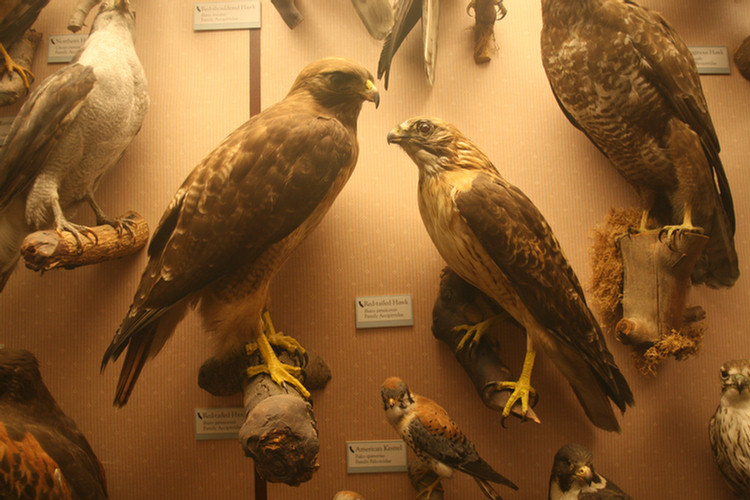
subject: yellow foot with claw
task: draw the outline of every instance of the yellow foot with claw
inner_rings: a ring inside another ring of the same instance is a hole
[[[305,350],[297,340],[290,336],[285,335],[281,332],[277,332],[271,320],[270,315],[266,310],[262,315],[264,332],[270,344],[281,348],[292,355],[305,354]]]
[[[429,500],[431,496],[437,487],[440,486],[442,478],[438,477],[439,478],[434,481],[428,486],[422,490],[418,491],[417,498],[419,500]]]
[[[474,325],[459,325],[452,328],[453,332],[465,331],[464,335],[458,344],[457,350],[463,350],[467,343],[472,347],[479,343],[482,337],[493,323],[503,315],[497,315]]]
[[[503,419],[507,418],[510,414],[515,404],[520,401],[522,415],[526,415],[530,407],[529,400],[532,396],[536,399],[537,395],[535,390],[528,381],[526,382],[520,380],[516,382],[497,382],[497,388],[501,390],[513,390],[502,412]]]

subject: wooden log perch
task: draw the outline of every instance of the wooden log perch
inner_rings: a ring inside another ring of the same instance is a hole
[[[211,358],[204,363],[199,372],[199,386],[214,395],[224,396],[242,392],[246,419],[239,433],[240,443],[246,455],[254,459],[257,473],[265,480],[271,482],[281,482],[294,486],[309,480],[319,467],[317,459],[320,446],[317,433],[317,425],[310,402],[304,399],[293,387],[286,385],[282,387],[273,382],[269,375],[263,373],[249,379],[246,374],[247,367],[261,362],[258,353],[248,356],[240,351],[225,359]],[[306,387],[311,390],[322,388],[330,378],[330,371],[324,361],[315,353],[308,351],[305,362],[282,351],[276,354],[283,363],[303,367],[303,377]]]
[[[509,316],[497,320],[476,345],[458,349],[458,345],[465,332],[454,328],[460,325],[473,325],[505,312],[500,306],[480,291],[462,279],[449,266],[442,270],[439,294],[433,308],[433,321],[432,332],[437,339],[446,343],[473,383],[482,401],[488,408],[502,412],[510,396],[510,391],[498,389],[497,383],[517,380],[500,358],[499,346],[495,340],[498,335],[525,335],[525,330]],[[533,409],[529,409],[526,418],[538,423],[540,422]],[[517,404],[510,413],[520,418],[524,417]]]
[[[477,64],[482,64],[487,63],[491,60],[492,54],[496,50],[496,46],[494,32],[494,27],[496,20],[501,19],[505,16],[506,10],[501,1],[495,0],[474,0],[470,5],[469,10],[473,7],[475,14],[475,24],[473,29],[475,45],[474,50],[474,59]]]
[[[295,0],[271,0],[271,2],[279,13],[284,21],[290,29],[294,29],[304,18],[295,5]]]
[[[25,34],[9,48],[9,54],[14,61],[20,66],[27,68],[31,68],[35,52],[42,37],[42,34],[33,30],[27,30]],[[28,93],[27,89],[20,74],[14,71],[5,72],[0,82],[0,106],[6,106],[12,104]],[[30,84],[35,80],[30,74],[28,78]]]
[[[434,490],[429,497],[425,489],[437,480],[438,476],[429,466],[419,459],[413,459],[410,457],[408,464],[408,475],[411,483],[418,493],[417,500],[444,500],[444,490],[441,482]]]
[[[125,257],[138,251],[147,243],[149,236],[148,226],[144,218],[131,210],[120,219],[129,220],[132,233],[123,228],[119,230],[107,224],[91,227],[92,234],[82,235],[80,248],[73,234],[66,231],[46,230],[31,233],[22,242],[21,253],[25,260],[26,267],[35,271],[46,271],[58,268],[70,269]]]
[[[95,6],[101,2],[101,0],[78,0],[78,1],[68,22],[67,29],[76,34],[81,29],[85,22],[85,20],[89,13]]]

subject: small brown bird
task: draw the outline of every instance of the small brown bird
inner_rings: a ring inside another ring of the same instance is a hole
[[[61,410],[43,382],[37,359],[28,351],[0,348],[0,498],[7,500],[58,499],[63,500],[103,500],[107,498],[104,471],[88,442],[72,420]]]
[[[427,498],[440,483],[442,479],[451,477],[454,469],[470,475],[474,478],[484,494],[491,500],[502,500],[488,482],[501,484],[517,490],[517,486],[511,481],[498,473],[478,455],[474,446],[442,407],[431,399],[410,392],[408,387],[399,377],[392,377],[385,380],[381,388],[381,395],[388,420],[418,457],[430,466],[439,478],[418,495],[427,494]]]
[[[616,485],[601,475],[595,472],[593,462],[593,454],[583,446],[575,443],[569,443],[560,448],[555,456],[549,484],[548,500],[631,500],[630,496],[624,492]]]
[[[310,395],[296,377],[293,368],[282,365],[269,344],[269,340],[292,351],[302,350],[297,342],[274,331],[267,310],[270,281],[294,250],[320,222],[353,172],[358,157],[357,120],[364,101],[380,102],[371,74],[360,63],[340,58],[326,58],[311,63],[300,72],[285,99],[259,113],[233,132],[189,174],[167,209],[155,231],[148,250],[149,259],[130,308],[103,359],[101,369],[127,349],[116,391],[115,406],[125,405],[145,363],[159,352],[189,308],[197,304],[205,330],[215,336],[219,358],[254,340],[267,365],[251,372],[268,371],[276,382],[293,384],[304,396]]]
[[[531,385],[531,374],[537,350],[542,348],[569,382],[590,420],[604,430],[619,430],[619,425],[610,404],[610,399],[623,411],[634,402],[632,393],[608,349],[599,325],[587,305],[583,291],[547,222],[533,203],[517,188],[506,181],[480,149],[453,126],[437,118],[417,117],[404,122],[388,134],[388,142],[400,145],[419,168],[419,209],[426,229],[438,250],[449,266],[462,278],[494,300],[527,330],[527,347],[523,367],[517,382],[505,382],[500,387],[513,391],[502,413],[506,418],[516,402],[520,401],[523,415],[528,411],[530,395],[536,394]],[[477,341],[492,322],[491,318],[476,325],[467,325],[463,342]]]
[[[721,395],[720,402],[709,424],[709,435],[711,447],[715,460],[729,487],[737,498],[745,500],[750,498],[750,360],[742,359],[725,362],[720,368],[721,386]]]

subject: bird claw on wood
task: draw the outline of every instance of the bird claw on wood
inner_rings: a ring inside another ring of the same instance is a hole
[[[408,463],[408,475],[411,483],[418,492],[417,500],[443,500],[444,496],[443,485],[439,483],[430,491],[427,490],[438,481],[440,478],[429,466],[419,459],[410,459]]]
[[[504,382],[515,382],[516,378],[500,358],[498,350],[494,343],[493,335],[500,330],[504,336],[514,333],[525,335],[524,329],[517,323],[501,308],[480,291],[462,279],[450,267],[445,267],[442,272],[439,294],[434,304],[432,332],[434,336],[447,344],[461,365],[469,376],[485,406],[502,413],[510,397],[510,393],[499,385]],[[475,345],[458,348],[464,333],[455,326],[470,324],[475,324],[497,316],[490,329]],[[523,420],[527,419],[539,423],[540,421],[533,410],[529,409],[525,417],[519,406],[513,406],[511,414]]]
[[[19,67],[26,68],[30,68],[33,60],[36,49],[42,37],[41,33],[31,30],[27,30],[23,37],[8,48],[8,54],[16,63]],[[14,71],[6,72],[7,77],[0,78],[0,106],[6,106],[12,104],[28,93],[28,86],[25,84],[24,79],[20,74]],[[33,80],[33,75],[29,72],[29,85]]]
[[[73,12],[68,22],[68,30],[76,34],[83,26],[86,18],[92,9],[102,1],[100,0],[78,0]]]
[[[148,242],[149,230],[145,219],[131,210],[122,218],[132,225],[132,233],[120,231],[108,224],[87,228],[93,235],[93,240],[89,238],[84,239],[66,231],[46,230],[31,233],[25,238],[21,246],[21,252],[27,268],[37,271],[46,271],[58,268],[70,269],[125,257],[138,251]]]
[[[473,9],[475,13],[474,38],[475,43],[474,52],[474,59],[477,64],[488,63],[491,59],[492,52],[496,50],[494,31],[495,22],[504,18],[508,11],[504,6],[502,0],[472,0],[467,7],[467,12]]]
[[[281,16],[284,21],[290,29],[295,28],[304,18],[297,8],[294,0],[272,0],[272,3]]]

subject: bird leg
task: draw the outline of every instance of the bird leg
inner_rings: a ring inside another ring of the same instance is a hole
[[[91,193],[87,193],[85,198],[94,213],[96,219],[97,225],[108,225],[112,227],[117,231],[118,235],[124,230],[133,238],[135,235],[134,231],[135,223],[131,218],[117,218],[106,215],[96,201]]]
[[[503,410],[502,414],[503,420],[509,416],[515,403],[520,400],[521,404],[521,413],[525,416],[529,409],[529,397],[533,395],[536,401],[537,395],[535,390],[531,385],[531,374],[533,369],[536,353],[530,338],[527,339],[527,348],[521,374],[516,382],[497,382],[498,389],[512,389],[512,392]]]
[[[678,225],[667,225],[662,228],[659,235],[661,240],[662,235],[666,233],[667,244],[669,248],[674,250],[672,242],[673,242],[679,231],[693,231],[702,234],[704,233],[703,228],[694,226],[692,222],[692,213],[691,206],[686,203],[684,207],[684,214],[682,223]]]
[[[52,208],[55,224],[55,228],[58,233],[61,234],[66,231],[72,234],[75,239],[79,249],[79,251],[83,252],[83,244],[82,237],[84,236],[95,244],[98,240],[97,236],[89,227],[73,223],[67,220],[57,199],[54,199],[52,203]]]
[[[442,477],[438,476],[436,480],[426,487],[418,492],[417,499],[429,500],[434,491],[441,483]]]
[[[302,372],[302,368],[282,363],[273,351],[271,344],[281,347],[291,354],[304,355],[304,348],[293,338],[276,331],[272,323],[268,312],[264,311],[262,316],[263,322],[263,331],[258,334],[255,342],[246,345],[246,354],[251,354],[257,350],[265,361],[263,365],[252,366],[246,369],[248,376],[252,377],[261,373],[268,373],[276,384],[281,386],[285,382],[297,388],[301,395],[308,400],[310,393],[297,378]]]
[[[481,338],[495,321],[506,316],[505,312],[500,314],[493,316],[488,319],[472,325],[458,325],[453,328],[453,331],[459,331],[463,330],[466,332],[460,341],[457,347],[458,351],[463,350],[468,341],[469,347],[477,345]]]
[[[29,77],[33,78],[34,76],[32,72],[27,68],[19,65],[15,63],[15,62],[7,51],[3,44],[0,43],[0,53],[4,58],[6,68],[8,72],[14,71],[20,75],[27,90],[30,86]]]

